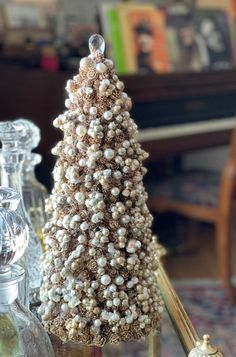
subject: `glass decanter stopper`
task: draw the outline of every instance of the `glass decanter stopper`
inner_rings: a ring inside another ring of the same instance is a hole
[[[31,120],[21,118],[14,121],[17,123],[20,123],[24,125],[26,129],[26,135],[21,137],[20,143],[20,147],[24,153],[25,159],[23,163],[22,176],[22,190],[25,207],[37,234],[43,247],[44,247],[42,230],[45,225],[46,221],[45,206],[45,200],[48,196],[47,190],[37,179],[35,175],[35,166],[41,162],[41,155],[30,152],[37,147],[40,140],[40,130]]]
[[[22,183],[21,179],[22,175],[22,166],[24,159],[24,155],[21,150],[19,142],[26,134],[25,126],[21,123],[7,122],[0,122],[0,140],[2,144],[2,148],[0,152],[1,178],[1,186],[10,187],[19,192],[22,198]],[[24,255],[25,266],[26,266],[29,276],[30,298],[30,303],[34,302],[34,296],[38,291],[41,283],[40,268],[40,257],[42,253],[42,247],[38,237],[37,236],[27,213],[22,199],[19,204],[20,213],[29,228],[29,244]]]
[[[25,245],[24,232],[25,224],[23,218],[10,208],[6,208],[0,207],[0,273],[0,356],[5,357],[53,357],[54,353],[49,338],[40,323],[29,310],[20,303],[18,297],[18,290],[20,281],[24,278],[24,270],[21,266],[12,264],[24,253]],[[18,194],[7,188],[8,189],[0,190],[0,197],[11,195],[19,198]]]

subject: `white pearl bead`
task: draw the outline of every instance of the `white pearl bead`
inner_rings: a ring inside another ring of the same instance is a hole
[[[121,218],[122,223],[127,224],[130,222],[130,216],[126,215]]]
[[[124,278],[121,276],[117,276],[115,280],[116,285],[122,285],[124,282]]]
[[[108,308],[109,307],[112,307],[112,301],[111,300],[107,300],[106,304]]]
[[[91,287],[94,289],[97,289],[99,287],[99,283],[96,281],[92,281]]]
[[[120,90],[122,90],[124,87],[124,85],[122,81],[118,81],[116,84],[116,87]]]
[[[101,279],[101,283],[104,285],[109,285],[109,284],[111,281],[111,279],[109,275],[106,274],[102,276]]]
[[[84,243],[86,239],[84,235],[79,235],[78,240],[79,243],[82,244]]]
[[[106,149],[104,152],[104,156],[107,160],[111,160],[115,155],[114,150],[110,149]]]
[[[113,68],[114,66],[114,64],[112,60],[108,59],[106,59],[105,63],[106,63],[108,67]],[[113,77],[113,79],[114,79],[114,78]]]
[[[61,306],[61,311],[65,313],[68,311],[68,304],[67,303],[63,303]]]
[[[86,165],[86,160],[83,158],[82,157],[79,161],[79,165],[83,167],[87,166]]]
[[[56,258],[54,261],[54,264],[56,268],[58,268],[62,266],[62,260],[60,258]]]
[[[141,246],[141,242],[133,239],[131,239],[128,243],[127,249],[126,247],[127,252],[131,253],[135,253],[137,249],[139,249]]]
[[[79,203],[83,203],[85,198],[84,194],[81,192],[77,192],[75,195],[76,202],[77,200]]]
[[[87,87],[85,88],[85,92],[87,95],[91,95],[93,93],[93,89],[91,87]]]
[[[120,192],[120,189],[117,187],[113,187],[111,190],[112,195],[114,196],[118,196]]]
[[[90,114],[95,116],[96,114],[97,116],[97,108],[95,107],[91,107],[89,113],[90,111]]]
[[[104,79],[101,81],[101,85],[106,87],[110,85],[110,81],[108,79]]]
[[[127,323],[130,324],[133,322],[133,317],[130,315],[125,318]]]
[[[122,227],[118,229],[117,232],[119,236],[125,236],[126,232],[126,229],[123,227]]]
[[[115,284],[111,284],[108,288],[108,291],[112,293],[112,292],[116,292],[117,288]]]
[[[98,257],[97,263],[99,267],[105,267],[107,263],[107,259],[104,257],[100,257],[99,259]]]
[[[60,274],[59,273],[55,273],[54,274],[53,273],[51,277],[51,281],[53,284],[57,284],[60,280]]]
[[[113,175],[115,179],[120,179],[122,177],[122,173],[119,171],[115,171]]]
[[[96,68],[97,72],[102,73],[103,73],[107,70],[107,66],[103,63],[98,63],[96,66]]]
[[[94,326],[96,327],[100,327],[101,325],[101,320],[100,319],[96,319],[94,322]]]
[[[110,111],[106,111],[103,115],[104,119],[107,120],[111,120],[112,117],[112,113]]]
[[[78,118],[80,122],[84,122],[86,120],[86,116],[84,114],[80,114]]]
[[[83,222],[80,226],[81,230],[84,231],[85,231],[89,228],[89,224],[87,222]]]
[[[90,248],[89,251],[89,255],[93,257],[96,253],[96,252],[95,248]]]
[[[84,70],[92,69],[95,68],[95,63],[93,59],[88,57],[85,57],[81,59],[80,62],[80,68]]]
[[[119,306],[120,304],[120,299],[119,298],[115,298],[113,299],[113,303],[115,306]]]
[[[85,136],[85,135],[87,131],[87,130],[83,125],[79,125],[76,129],[76,131],[77,135],[81,137]]]
[[[115,322],[119,321],[120,317],[118,313],[116,312],[115,311],[112,315],[111,319],[114,323]]]

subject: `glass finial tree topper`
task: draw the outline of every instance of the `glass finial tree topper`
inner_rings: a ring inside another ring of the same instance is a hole
[[[96,52],[101,52],[99,53],[104,54],[105,48],[105,42],[103,38],[100,34],[95,34],[91,36],[89,40],[89,47],[91,54],[92,54]]]
[[[137,339],[159,329],[163,303],[156,285],[154,270],[158,268],[158,262],[154,257],[156,243],[151,230],[152,218],[146,204],[147,196],[143,184],[143,177],[147,170],[141,164],[147,156],[137,141],[137,126],[130,116],[131,100],[124,91],[124,83],[118,79],[112,60],[104,58],[105,43],[101,35],[93,35],[89,42],[91,54],[80,61],[79,73],[67,83],[68,98],[65,103],[67,110],[54,120],[54,125],[64,131],[64,137],[52,151],[58,157],[53,173],[55,186],[47,203],[47,212],[50,217],[45,228],[46,251],[43,257],[42,267],[43,281],[40,293],[42,303],[40,313],[46,329],[66,341],[71,340],[89,345],[102,346],[107,343],[115,343]]]

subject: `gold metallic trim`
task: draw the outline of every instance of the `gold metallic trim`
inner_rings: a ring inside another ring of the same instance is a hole
[[[155,272],[159,288],[160,288],[165,305],[167,311],[176,332],[183,348],[186,356],[199,356],[194,353],[197,351],[201,351],[202,346],[206,346],[206,342],[203,337],[203,342],[199,337],[177,294],[169,278],[166,273],[162,263],[160,263],[158,271]],[[223,354],[219,352],[217,348],[213,347],[210,343],[210,338],[207,341],[207,346],[210,352],[209,356],[216,356],[223,357]],[[159,258],[164,255],[166,250],[160,245],[157,254]],[[207,354],[203,355],[207,357]]]

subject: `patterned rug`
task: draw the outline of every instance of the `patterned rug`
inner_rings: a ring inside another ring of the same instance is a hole
[[[232,306],[227,303],[221,284],[219,282],[210,280],[202,280],[186,281],[179,282],[174,282],[174,285],[189,316],[200,337],[207,333],[211,335],[213,343],[223,352],[225,357],[231,357],[236,356],[236,305]],[[168,315],[165,313],[162,324],[161,351],[161,357],[184,357],[185,355],[183,350],[170,322]],[[102,356],[106,357],[147,357],[147,342],[139,342],[123,344],[116,347],[112,346],[106,348]]]
[[[176,289],[186,310],[190,317],[192,322],[198,333],[201,336],[206,333],[211,335],[214,344],[223,352],[225,357],[230,356],[236,356],[236,305],[233,306],[226,302],[224,291],[220,283],[216,281],[208,280],[196,280],[194,281],[186,281],[173,283]],[[176,336],[172,329],[167,317],[164,317],[164,321],[162,327],[162,357],[183,357],[184,355]]]

